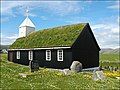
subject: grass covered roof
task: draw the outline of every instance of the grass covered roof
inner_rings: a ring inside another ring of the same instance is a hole
[[[19,38],[8,48],[20,49],[18,48],[38,48],[45,47],[64,46],[72,46],[72,45],[75,41],[83,29],[85,27],[86,23],[81,23],[83,24],[75,24],[63,26],[61,26],[53,28],[46,29],[37,31],[34,32],[25,37]]]

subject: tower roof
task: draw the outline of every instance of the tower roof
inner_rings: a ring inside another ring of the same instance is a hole
[[[26,18],[23,22],[19,27],[29,26],[30,27],[34,27],[35,29],[35,26],[32,22],[27,16]]]

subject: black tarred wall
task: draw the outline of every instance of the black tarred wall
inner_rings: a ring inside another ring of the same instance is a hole
[[[56,49],[52,49],[51,52],[51,61],[46,61],[46,50],[36,50],[35,53],[35,59],[38,60],[40,68],[41,67],[55,68],[60,69],[69,68],[70,64],[71,66],[72,60],[72,53],[70,49],[63,49],[63,61],[57,61],[57,50]]]
[[[75,42],[72,47],[73,56],[73,60],[77,60],[81,62],[83,66],[83,68],[87,68],[98,67],[99,65],[99,51],[100,49],[97,43],[91,30],[88,24],[84,29],[80,34],[80,35]]]
[[[28,51],[23,50],[23,52],[21,49],[20,54],[20,59],[17,59],[17,55],[16,57],[17,51],[8,51],[8,60],[11,61],[10,57],[11,59],[12,57],[12,62],[17,63],[24,65],[29,65],[28,55]]]
[[[51,52],[51,61],[46,61],[46,50],[33,50],[33,60],[38,60],[39,64],[40,67],[44,67],[53,68],[60,69],[69,68],[72,62],[72,54],[71,49],[63,49],[63,61],[57,61],[57,50],[56,49],[52,49]],[[9,62],[10,60],[11,55],[10,57],[11,54],[9,53],[12,53],[12,57],[13,61],[12,59],[13,62],[25,65],[29,65],[28,54],[28,50],[21,50],[20,53],[20,59],[17,59],[16,56],[16,52],[18,51],[9,51],[8,54],[8,58]]]

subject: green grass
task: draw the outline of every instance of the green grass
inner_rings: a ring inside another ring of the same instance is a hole
[[[103,67],[106,66],[110,66],[117,67],[118,66],[120,70],[120,61],[119,54],[100,54],[100,63]]]
[[[60,46],[71,46],[77,38],[79,35],[81,31],[82,31],[86,24],[74,24],[72,25],[63,26],[52,28],[46,29],[37,31],[32,33],[27,36],[22,38],[18,38],[9,48],[29,48],[44,47]]]
[[[119,61],[120,60],[119,55],[120,54],[100,54],[100,60],[104,61],[108,61],[106,60],[111,61]]]
[[[45,69],[40,69],[39,72],[34,72],[36,73],[34,74],[39,73],[39,75],[31,76],[24,78],[19,75],[19,73],[24,73],[29,71],[29,67],[28,66],[18,65],[20,64],[10,63],[11,62],[7,61],[7,55],[3,54],[1,55],[2,57],[0,61],[1,63],[1,89],[42,89],[46,90],[51,89],[51,90],[55,89],[62,90],[79,90],[83,89],[94,90],[92,89],[101,90],[105,90],[118,89],[120,88],[119,84],[119,80],[118,80],[114,77],[106,76],[107,80],[103,81],[99,80],[100,81],[93,81],[91,77],[93,73],[89,72],[77,73],[78,74],[64,75],[62,74],[57,71],[52,71]],[[6,59],[2,60],[3,58],[4,56]]]
[[[0,60],[7,60],[7,54],[0,54]]]

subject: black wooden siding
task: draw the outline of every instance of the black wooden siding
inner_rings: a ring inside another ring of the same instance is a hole
[[[99,49],[100,51],[99,47],[96,42],[92,32],[89,26],[86,26],[83,31],[82,31],[80,35],[75,42],[72,47],[73,58],[73,62],[74,60],[78,60],[83,64],[83,68],[87,68],[98,67],[99,65]]]
[[[38,50],[34,51],[35,53],[35,59],[38,60],[40,68],[41,67],[55,68],[59,69],[68,68],[69,68],[70,64],[71,66],[72,60],[72,53],[70,49],[63,49],[63,61],[57,61],[57,50],[56,49],[52,49],[51,52],[51,61],[46,61],[46,50]]]
[[[73,50],[74,54],[73,52],[73,61],[77,61],[76,60],[81,62],[83,66],[83,68],[87,68],[98,67],[99,65],[99,52],[91,51],[93,52],[89,51],[84,51],[80,50],[82,51],[77,50]]]
[[[12,53],[12,58],[13,58],[12,62],[17,63],[24,65],[29,65],[28,55],[28,51],[22,50],[24,51],[20,51],[20,59],[17,59],[17,55],[16,57],[17,51],[10,51],[8,52],[8,59],[10,62],[10,52]]]
[[[46,50],[33,50],[33,60],[38,60],[39,64],[40,67],[55,68],[60,69],[69,68],[72,62],[72,54],[71,49],[63,49],[63,61],[57,61],[57,50],[53,49],[52,51],[51,49],[51,61],[46,61]],[[11,52],[13,53],[13,62],[25,65],[29,65],[28,54],[29,51],[27,50],[21,50],[20,53],[20,59],[17,59],[16,57],[17,51],[10,51],[9,50],[8,57],[9,57],[10,53]],[[8,58],[9,62],[11,60]]]

